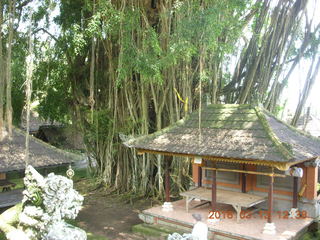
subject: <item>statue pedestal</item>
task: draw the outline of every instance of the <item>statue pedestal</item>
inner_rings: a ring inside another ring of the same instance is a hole
[[[263,234],[274,235],[276,234],[276,227],[274,223],[266,223],[263,229]]]
[[[164,204],[162,206],[162,211],[167,212],[173,211],[173,206],[171,202],[164,202]]]

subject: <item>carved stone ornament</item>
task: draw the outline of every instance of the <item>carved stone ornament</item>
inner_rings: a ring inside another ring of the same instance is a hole
[[[73,181],[65,177],[51,173],[45,178],[36,171],[31,165],[26,168],[26,172],[24,180],[25,188],[23,192],[22,208],[16,213],[18,221],[7,223],[8,231],[5,231],[7,240],[86,240],[87,236],[85,231],[69,224],[64,221],[68,219],[75,219],[79,212],[83,202],[83,198],[77,191],[73,189]]]

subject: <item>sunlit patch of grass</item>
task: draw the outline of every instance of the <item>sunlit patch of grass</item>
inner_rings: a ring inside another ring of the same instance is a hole
[[[24,184],[23,179],[21,176],[21,173],[18,173],[14,172],[7,175],[9,181],[16,184],[16,186],[12,189],[19,189],[24,188]],[[75,172],[75,176],[74,174],[73,181],[76,182],[85,179],[91,179],[86,169],[76,169]],[[52,170],[47,172],[50,172],[48,173],[53,172],[58,175],[66,176],[66,172],[65,170],[60,168],[55,168],[57,169],[50,169]]]
[[[14,179],[10,179],[9,181],[16,184],[16,186],[12,189],[19,189],[24,188],[24,185],[23,178],[18,178]]]

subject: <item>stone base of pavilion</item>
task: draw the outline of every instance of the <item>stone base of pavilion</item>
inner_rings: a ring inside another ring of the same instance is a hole
[[[217,209],[221,212],[229,212],[229,215],[221,216],[220,221],[212,223],[207,221],[210,210],[210,205],[206,204],[196,208],[191,208],[200,203],[195,201],[190,203],[190,211],[186,213],[185,200],[179,200],[172,203],[173,207],[173,211],[164,211],[161,205],[150,208],[145,210],[139,214],[140,219],[149,224],[156,224],[173,227],[183,231],[186,233],[190,233],[195,222],[194,218],[192,216],[193,213],[197,213],[202,215],[202,220],[207,223],[209,230],[209,239],[217,239],[221,240],[236,239],[251,239],[275,240],[298,239],[303,235],[314,220],[310,218],[300,219],[287,219],[279,218],[278,213],[274,212],[273,217],[273,221],[276,227],[276,234],[274,235],[263,234],[262,232],[267,221],[264,217],[263,212],[257,212],[247,219],[241,219],[237,224],[236,213],[231,206],[223,204],[217,204]],[[229,211],[233,212],[231,215]]]

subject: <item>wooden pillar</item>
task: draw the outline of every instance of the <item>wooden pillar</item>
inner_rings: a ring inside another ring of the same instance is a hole
[[[6,178],[6,173],[0,173],[0,180],[5,180]]]
[[[298,206],[298,182],[299,178],[297,177],[293,177],[293,203],[292,207],[295,208],[299,207]]]
[[[270,178],[269,188],[268,201],[268,223],[272,223],[272,219],[273,205],[273,188],[274,178],[272,175]]]
[[[202,168],[199,164],[198,169],[198,177],[197,181],[198,183],[198,187],[202,187]]]
[[[242,179],[242,183],[241,190],[242,188],[242,193],[246,193],[247,192],[246,189],[247,181],[246,183],[247,178],[247,174],[243,173],[241,175]],[[247,165],[243,164],[243,170],[246,170],[246,166]]]
[[[165,200],[166,202],[170,202],[170,167],[172,159],[172,156],[166,156],[164,157],[165,165]]]
[[[212,211],[216,211],[216,194],[217,190],[216,177],[216,170],[212,170],[212,199],[211,203]],[[215,163],[214,166],[215,168]]]
[[[317,190],[318,172],[318,167],[314,167],[310,166],[311,167],[307,167],[306,172],[307,170],[306,177],[306,185],[307,183],[306,192],[306,198],[309,200],[313,200],[317,198]]]

